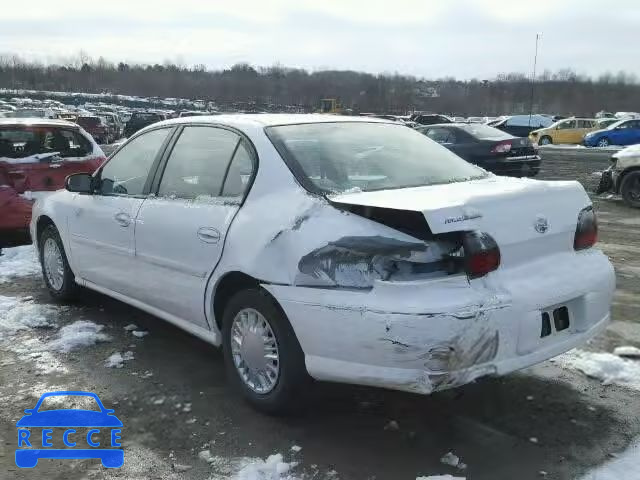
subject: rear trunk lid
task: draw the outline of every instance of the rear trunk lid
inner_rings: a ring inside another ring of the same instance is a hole
[[[432,234],[475,230],[488,233],[496,240],[501,252],[503,266],[515,265],[535,258],[560,252],[572,250],[578,215],[581,210],[592,203],[580,183],[574,181],[552,182],[493,176],[482,180],[402,189],[340,194],[329,196],[330,201],[337,204],[367,206],[402,211],[422,212]]]

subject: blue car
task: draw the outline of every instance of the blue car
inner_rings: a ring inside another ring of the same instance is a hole
[[[623,146],[636,144],[640,143],[640,119],[631,119],[627,120],[622,120],[612,124],[605,129],[597,130],[586,134],[584,138],[584,145],[592,147],[606,147],[610,145],[619,145]]]
[[[120,447],[120,428],[124,425],[114,414],[114,410],[105,408],[97,395],[91,392],[73,391],[58,391],[43,394],[33,409],[25,409],[25,415],[17,422],[18,432],[18,448],[15,453],[15,459],[17,467],[26,468],[34,468],[40,458],[69,459],[82,459],[97,458],[101,459],[102,465],[107,468],[117,468],[123,466],[124,456],[122,448],[100,448],[100,443],[94,440],[94,436],[99,434],[101,428],[110,429],[111,447]],[[79,409],[61,409],[38,411],[46,398],[55,396],[77,396],[93,398],[101,411]],[[75,448],[76,442],[71,440],[71,436],[80,438],[80,434],[72,427],[85,428],[91,428],[86,435],[86,440],[89,445],[97,448]],[[63,435],[64,445],[72,448],[58,449],[53,449],[51,441],[53,433],[53,428],[66,428]],[[30,427],[43,427],[42,435],[31,435]],[[35,445],[41,440],[41,445]]]

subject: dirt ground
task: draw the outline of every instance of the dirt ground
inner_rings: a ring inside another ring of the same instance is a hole
[[[624,449],[640,432],[640,394],[612,384],[608,386],[550,362],[501,378],[483,380],[456,390],[425,396],[340,385],[316,384],[311,401],[302,414],[287,418],[272,418],[257,413],[236,398],[226,381],[220,351],[152,316],[90,291],[81,302],[56,312],[59,326],[82,318],[104,325],[112,341],[48,358],[25,358],[18,346],[49,339],[54,332],[39,329],[21,332],[0,349],[0,479],[51,479],[116,478],[120,479],[173,478],[195,479],[224,478],[243,457],[265,457],[280,451],[286,460],[299,462],[293,473],[308,479],[415,479],[418,475],[455,474],[474,480],[572,479]],[[103,469],[97,460],[41,460],[34,470],[17,469],[13,460],[17,441],[15,424],[25,408],[32,408],[41,392],[61,389],[94,391],[122,419],[125,463],[121,469]],[[601,247],[611,258],[618,273],[612,325],[587,348],[608,351],[620,344],[640,346],[640,242],[640,211],[630,209],[615,198],[593,197],[599,217]],[[607,168],[609,154],[545,151],[541,179],[578,179],[590,189],[598,179],[591,173]],[[33,276],[0,285],[0,295],[8,297],[32,296],[37,304],[51,303],[39,277]],[[104,360],[115,351],[133,350],[135,358],[120,369],[105,368]],[[440,463],[440,457],[451,450],[469,466],[463,473]],[[133,322],[150,334],[140,340],[122,328]],[[198,453],[208,448],[218,459],[210,464],[199,458]],[[290,448],[295,445],[303,447],[298,453]]]

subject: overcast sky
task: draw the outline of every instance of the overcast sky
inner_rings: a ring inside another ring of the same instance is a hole
[[[166,60],[179,61],[188,65],[203,63],[210,68],[224,68],[238,62],[267,66],[277,62],[290,67],[350,69],[371,72],[396,72],[427,77],[490,78],[500,73],[516,71],[531,73],[536,33],[541,33],[538,70],[568,68],[590,75],[624,70],[640,75],[640,0],[617,0],[606,3],[584,0],[297,0],[175,0],[170,1],[114,0],[29,0],[25,2],[5,0],[0,8],[0,54],[16,53],[24,57],[52,62],[76,54],[81,49],[94,57],[103,56],[110,60],[161,64]]]

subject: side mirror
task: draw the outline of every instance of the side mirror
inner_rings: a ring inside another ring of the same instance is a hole
[[[70,192],[81,193],[93,193],[92,185],[93,187],[93,178],[90,174],[82,173],[78,173],[67,176],[65,180],[65,186],[66,190]]]

